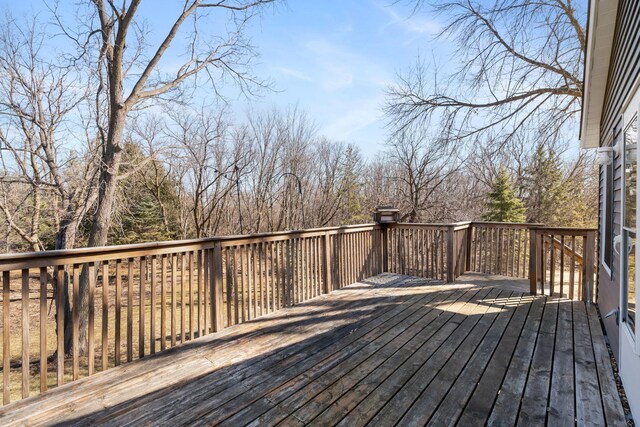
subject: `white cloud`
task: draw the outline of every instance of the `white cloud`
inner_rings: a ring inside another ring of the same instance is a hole
[[[429,36],[433,36],[437,34],[442,30],[442,26],[438,21],[414,15],[403,16],[396,11],[392,6],[387,5],[383,5],[382,8],[389,18],[389,22],[386,23],[383,28],[391,27],[392,26],[399,27],[406,32],[419,36],[425,35]]]
[[[382,119],[380,108],[384,99],[384,95],[377,95],[377,96],[361,99],[347,105],[343,105],[339,111],[335,111],[335,116],[331,118],[323,130],[326,135],[334,139],[341,140],[349,139],[358,134],[364,129],[375,124],[380,124]],[[382,139],[382,135],[377,136]]]
[[[312,81],[312,78],[307,74],[301,71],[294,69],[282,66],[272,67],[272,70],[278,73],[295,78],[296,79],[304,81]]]
[[[332,91],[345,89],[358,85],[371,85],[384,88],[392,79],[390,72],[382,67],[379,61],[373,58],[369,58],[324,38],[320,39],[316,38],[302,43],[301,46],[307,54],[309,71],[324,89]]]

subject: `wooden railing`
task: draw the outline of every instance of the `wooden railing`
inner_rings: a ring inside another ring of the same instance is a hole
[[[3,332],[2,371],[3,403],[29,395],[177,345],[205,335],[305,301],[383,271],[382,233],[380,225],[360,225],[299,231],[157,243],[20,254],[1,255],[2,291],[1,315]],[[86,293],[80,292],[83,279],[88,287]],[[86,323],[82,318],[81,313],[87,313]]]
[[[467,268],[468,241],[471,229],[471,222],[462,222],[453,224],[427,224],[405,223],[390,224],[388,228],[389,250],[389,272],[412,275],[422,277],[452,281],[464,273]]]
[[[529,276],[531,293],[535,293],[559,296],[591,302],[593,301],[595,282],[594,278],[596,269],[595,250],[596,230],[591,229],[535,227],[531,229],[531,247],[530,268],[531,272]]]
[[[472,224],[472,240],[468,271],[471,271],[501,275],[518,278],[528,278],[529,270],[530,240],[530,228],[534,225],[514,223],[477,222]]]
[[[559,295],[590,301],[593,293],[595,230],[544,228],[538,225],[466,222],[452,224],[372,224],[182,241],[20,254],[0,255],[0,272],[2,276],[2,382],[4,403],[173,347],[191,340],[308,300],[385,271],[452,282],[467,270],[530,279],[532,292]]]
[[[480,222],[463,222],[452,224],[392,224],[388,226],[389,250],[389,272],[452,281],[467,271],[499,275],[508,277],[529,279],[531,293],[559,296],[592,302],[594,290],[595,238],[597,232],[593,229],[561,228],[549,228],[539,224]]]

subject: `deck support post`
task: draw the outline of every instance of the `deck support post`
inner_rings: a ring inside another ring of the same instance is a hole
[[[223,284],[222,271],[223,267],[221,242],[216,242],[213,247],[212,258],[210,262],[211,267],[209,276],[210,278],[210,296],[211,300],[210,304],[212,329],[214,333],[220,331],[224,328],[223,319],[223,305],[224,305],[222,288]],[[231,298],[229,294],[227,298]]]
[[[595,252],[595,231],[588,231],[586,237],[586,244],[583,253],[583,264],[582,266],[583,270],[582,281],[583,279],[582,289],[583,293],[582,298],[587,304],[593,303],[594,276]]]

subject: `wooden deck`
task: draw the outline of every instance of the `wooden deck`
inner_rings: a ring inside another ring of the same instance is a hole
[[[529,296],[522,281],[468,274],[451,284],[386,273],[293,307],[191,342],[180,347],[87,378],[0,408],[0,425],[51,424],[172,425],[335,425],[351,426],[368,425],[526,425],[625,425],[625,421],[596,309],[581,302]]]

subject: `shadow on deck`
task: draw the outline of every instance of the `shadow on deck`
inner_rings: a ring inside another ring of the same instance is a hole
[[[625,422],[596,308],[581,302],[529,295],[527,281],[467,273],[452,284],[392,274],[383,274],[301,304],[143,359],[0,408],[0,424],[131,425],[272,425],[282,422],[286,425],[405,425],[444,424],[473,425],[493,424],[552,425],[621,425]]]

